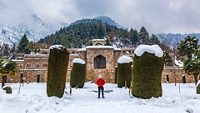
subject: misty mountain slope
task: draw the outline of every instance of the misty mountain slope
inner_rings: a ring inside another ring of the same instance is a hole
[[[99,16],[97,17],[96,17],[93,19],[100,20],[104,23],[114,26],[118,27],[122,27],[111,18],[107,16]]]
[[[174,47],[176,47],[179,42],[184,39],[187,35],[194,36],[199,39],[199,45],[200,43],[200,33],[196,33],[186,34],[180,34],[176,33],[178,34],[168,33],[160,33],[156,34],[160,40],[162,42],[172,47],[176,46]]]
[[[4,43],[11,45],[14,43],[18,44],[21,38],[24,34],[26,34],[29,40],[32,41],[36,42],[40,39],[43,38],[48,35],[52,32],[49,26],[41,19],[35,14],[31,15],[30,14],[31,21],[30,19],[30,23],[21,23],[14,25],[7,25],[6,23],[1,25],[0,26],[0,44],[2,45]],[[31,26],[30,24],[31,22]]]

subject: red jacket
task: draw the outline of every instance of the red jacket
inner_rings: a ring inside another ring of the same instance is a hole
[[[105,82],[103,78],[98,78],[96,82],[96,83],[98,86],[99,87],[104,87],[102,86],[106,83]]]

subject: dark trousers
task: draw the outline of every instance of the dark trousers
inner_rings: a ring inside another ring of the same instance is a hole
[[[100,92],[102,92],[102,98],[104,98],[104,87],[98,87],[98,98],[100,98]]]

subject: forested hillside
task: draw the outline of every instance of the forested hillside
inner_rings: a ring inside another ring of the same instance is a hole
[[[148,32],[147,31],[144,27],[141,28],[139,32],[137,30],[131,29],[130,31],[126,29],[120,28],[116,26],[111,25],[107,23],[97,19],[82,19],[84,20],[79,20],[69,25],[68,27],[62,28],[54,34],[52,34],[48,36],[43,39],[39,40],[39,43],[45,43],[50,46],[50,45],[57,44],[61,44],[69,48],[76,48],[84,46],[91,45],[91,39],[97,38],[99,39],[106,38],[107,36],[108,42],[107,40],[107,45],[113,45],[119,47],[134,47],[141,43],[151,44],[156,43],[158,44],[159,42],[158,38],[154,35],[149,36]]]

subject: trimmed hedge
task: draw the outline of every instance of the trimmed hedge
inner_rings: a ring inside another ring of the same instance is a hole
[[[164,65],[163,58],[161,58],[157,57],[152,54],[145,52],[144,53],[142,56],[139,56],[135,55],[134,57],[133,68],[132,85],[132,95],[136,97],[141,98],[147,99],[153,97],[158,97],[162,96],[161,78],[163,67]]]
[[[132,62],[128,63],[121,63],[123,64],[118,63],[117,72],[117,85],[120,89],[121,88],[125,86],[129,88],[130,86],[131,80],[132,76],[131,78],[132,70],[131,68]]]
[[[63,48],[54,48],[50,49],[50,52],[48,60],[48,69],[47,86],[47,94],[49,97],[54,96],[56,96],[60,98],[63,96],[66,82],[67,67],[68,67],[69,54],[66,48],[62,47]]]
[[[9,86],[5,86],[4,85],[3,90],[5,90],[7,94],[12,94],[12,88]]]
[[[115,74],[114,83],[117,83],[117,65],[115,68]]]
[[[197,85],[196,90],[197,94],[200,94],[200,84],[198,84],[198,87]]]
[[[79,88],[83,88],[84,87],[86,72],[86,65],[84,64],[77,63],[73,63],[72,72],[71,70],[70,84],[71,88],[78,87]]]

